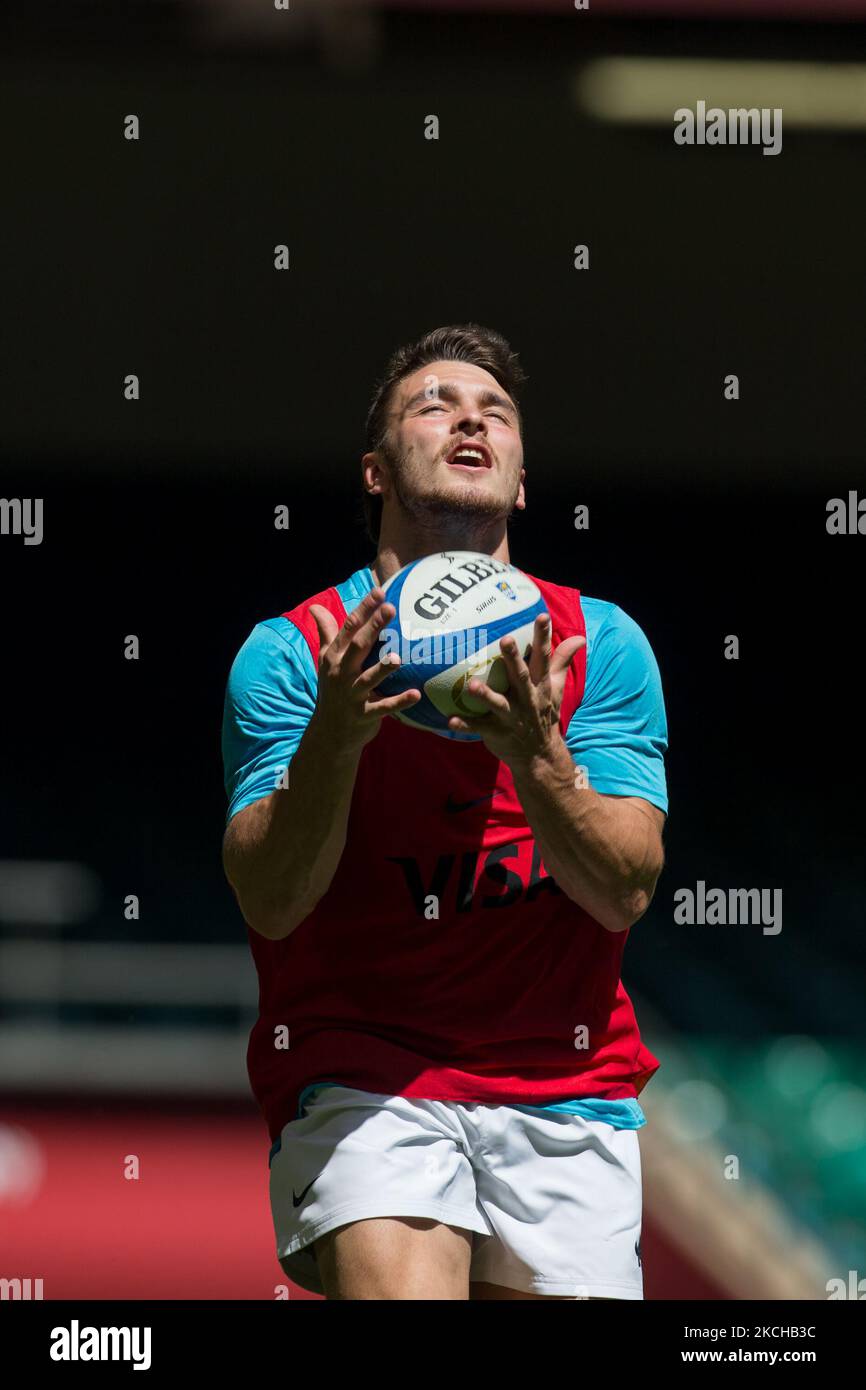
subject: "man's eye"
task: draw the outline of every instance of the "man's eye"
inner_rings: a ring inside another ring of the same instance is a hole
[[[496,412],[487,412],[494,415],[494,419],[495,417],[504,423],[509,423],[507,417],[504,416],[504,414]]]
[[[423,413],[421,414],[429,413],[430,410],[441,409],[446,408],[440,404],[435,404],[437,405],[432,405],[425,408],[419,413]]]

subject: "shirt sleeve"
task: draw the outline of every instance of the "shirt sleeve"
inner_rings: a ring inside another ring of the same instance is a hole
[[[666,813],[668,806],[664,761],[667,744],[667,723],[660,674],[651,646],[638,624],[616,605],[584,600],[587,626],[587,672],[584,698],[567,725],[566,742],[576,764],[586,767],[589,783],[600,794],[642,797]]]
[[[228,799],[227,822],[244,807],[274,791],[290,763],[316,706],[317,676],[310,650],[298,629],[285,618],[258,623],[237,653],[228,678],[223,713],[222,744],[225,789]]]

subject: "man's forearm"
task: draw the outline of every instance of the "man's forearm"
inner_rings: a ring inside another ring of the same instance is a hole
[[[289,767],[288,784],[239,814],[228,828],[224,857],[226,870],[245,918],[254,929],[270,939],[283,939],[309,914],[330,885],[345,846],[347,822],[361,749],[344,751],[313,714]]]
[[[575,763],[560,735],[551,740],[549,754],[511,767],[517,794],[542,853],[543,863],[564,893],[610,931],[621,931],[632,925],[648,908],[663,861],[659,831],[651,819],[631,803],[606,799],[591,788],[576,786]]]

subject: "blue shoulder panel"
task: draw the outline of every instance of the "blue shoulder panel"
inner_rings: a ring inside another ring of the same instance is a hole
[[[587,633],[587,675],[583,700],[569,722],[565,740],[576,764],[586,767],[590,785],[601,794],[642,797],[667,813],[668,806],[664,762],[667,745],[667,725],[660,674],[652,649],[638,624],[614,604],[582,596]]]

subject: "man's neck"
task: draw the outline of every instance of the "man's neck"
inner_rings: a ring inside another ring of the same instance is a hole
[[[510,564],[507,532],[503,529],[497,541],[493,544],[493,537],[477,538],[473,541],[462,539],[456,542],[452,537],[428,537],[420,541],[416,539],[390,543],[381,536],[376,558],[368,565],[377,586],[383,585],[403,567],[424,556],[442,551],[473,550]]]

